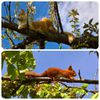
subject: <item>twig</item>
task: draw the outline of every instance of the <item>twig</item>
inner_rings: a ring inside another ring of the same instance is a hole
[[[58,83],[60,83],[66,87],[69,87],[67,85],[61,82]]]
[[[4,1],[4,4],[6,15],[8,15],[8,12],[6,3]]]
[[[28,8],[27,9],[27,33],[29,33],[29,19]],[[27,4],[27,6],[28,6],[28,5]]]
[[[87,94],[85,92],[84,94],[79,97],[82,98]]]
[[[11,41],[13,47],[14,45],[15,47],[15,44],[12,39],[7,32],[7,30],[5,30],[5,32],[10,41]]]
[[[82,79],[81,74],[79,69],[78,75],[80,80]]]
[[[9,22],[9,20],[7,18],[3,17],[1,18],[4,19],[4,20]]]
[[[8,14],[9,18],[9,22],[11,22],[11,2],[9,2],[8,9],[8,10],[9,16]]]
[[[61,84],[65,86],[65,87],[69,89],[70,88],[74,88],[83,89],[87,92],[90,92],[94,94],[98,92],[97,90],[92,91],[94,90],[88,90],[81,87],[78,87],[68,86],[64,83],[60,82]],[[86,94],[84,94],[80,97],[83,98],[83,96]]]
[[[16,45],[11,47],[13,49],[25,49],[26,45],[30,44],[33,40],[31,37],[28,37],[25,39],[20,43]]]
[[[98,69],[97,67],[97,71],[96,71],[93,79],[96,80],[96,76],[98,75]],[[96,85],[95,84],[94,87],[96,91],[97,89]]]

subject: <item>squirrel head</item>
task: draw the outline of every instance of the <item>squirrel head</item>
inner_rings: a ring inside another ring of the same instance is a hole
[[[76,73],[72,67],[73,66],[70,66],[66,69],[67,73],[68,71],[70,75],[74,76],[78,75]]]
[[[18,13],[17,19],[20,21],[26,21],[27,17],[27,15],[23,9],[22,8],[19,14]]]
[[[21,15],[25,14],[25,12],[22,8],[20,12]]]

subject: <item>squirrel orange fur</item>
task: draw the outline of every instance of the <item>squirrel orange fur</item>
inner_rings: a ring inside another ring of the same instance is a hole
[[[58,33],[56,29],[54,27],[52,21],[48,18],[42,18],[41,20],[37,21],[32,21],[30,17],[28,18],[28,22],[29,26],[28,24],[30,30],[33,30],[42,32],[44,34],[48,32],[51,33]],[[18,29],[22,29],[27,28],[27,13],[24,13],[26,12],[22,9],[18,15],[17,17],[18,21]],[[68,32],[63,32],[63,34],[67,35],[67,36],[69,43],[72,43],[75,38],[75,37],[72,33]],[[26,35],[27,37],[27,34]]]
[[[35,72],[31,71],[27,71],[26,73],[25,71],[25,76],[30,77],[40,77],[41,75]]]
[[[76,77],[76,73],[73,69],[72,66],[70,66],[65,70],[63,70],[59,68],[53,67],[54,68],[49,68],[41,74],[36,73],[31,71],[25,73],[25,76],[32,77],[47,77],[54,78],[58,78],[62,77],[70,79],[74,79],[75,75]]]

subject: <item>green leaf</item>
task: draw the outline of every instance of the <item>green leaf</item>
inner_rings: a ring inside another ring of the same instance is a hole
[[[79,20],[76,16],[75,18],[75,22],[79,23],[78,22],[80,21],[77,20]]]
[[[14,65],[9,63],[8,61],[7,66],[8,75],[10,75],[12,81],[13,80],[16,78],[16,69]]]
[[[3,68],[4,61],[6,56],[4,52],[2,52],[2,70]]]
[[[74,16],[79,15],[78,10],[77,12],[77,8],[76,11],[74,8],[72,11]]]
[[[100,23],[96,22],[95,25],[96,26]]]
[[[2,34],[1,37],[3,39],[5,39],[7,36],[4,34]]]
[[[62,49],[62,43],[59,44],[59,49]]]
[[[28,93],[28,89],[26,85],[24,88],[24,92],[23,90],[22,95],[23,98],[27,98],[29,91]]]
[[[77,26],[75,25],[71,25],[72,28],[75,28]]]
[[[9,59],[19,54],[19,51],[4,51],[4,52]]]
[[[36,62],[31,51],[23,51],[22,53],[21,51],[19,55],[20,57],[18,64],[19,68],[22,70],[26,68],[33,68],[34,69],[36,65]]]
[[[98,98],[99,97],[99,93],[94,93],[96,94],[93,94],[91,98],[94,99]]]
[[[70,23],[75,21],[71,20],[70,19]]]
[[[65,98],[69,98],[68,94],[66,93],[61,93],[61,95],[60,93],[61,97]]]
[[[16,92],[17,95],[21,95],[20,94],[23,90],[25,87],[25,85],[21,85],[20,87]]]
[[[91,25],[93,20],[93,19],[94,18],[90,19],[89,24]]]
[[[83,27],[84,28],[88,28],[89,27],[88,24],[85,23]]]
[[[88,84],[83,84],[81,87],[84,89],[85,89],[90,85]]]

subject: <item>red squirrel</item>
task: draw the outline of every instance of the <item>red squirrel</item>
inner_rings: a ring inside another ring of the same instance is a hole
[[[31,71],[25,72],[25,76],[30,77],[47,77],[54,78],[58,78],[62,77],[70,79],[74,79],[75,75],[76,77],[76,73],[73,69],[72,66],[70,66],[65,70],[63,70],[59,68],[53,67],[54,68],[49,68],[41,74],[39,74],[35,72]]]

